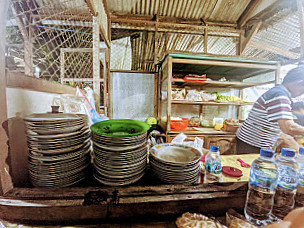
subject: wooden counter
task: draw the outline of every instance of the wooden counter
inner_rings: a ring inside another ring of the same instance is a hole
[[[59,188],[14,188],[10,191],[0,198],[0,219],[17,223],[37,225],[40,224],[70,224],[115,222],[127,220],[126,222],[161,220],[161,218],[167,219],[171,217],[174,220],[184,212],[192,212],[201,213],[214,216],[225,216],[226,211],[231,207],[242,213],[244,207],[248,186],[249,169],[241,167],[236,159],[240,157],[247,163],[251,163],[258,155],[238,155],[236,156],[222,156],[223,165],[228,165],[236,167],[242,170],[244,174],[242,178],[230,178],[224,177],[224,183],[186,185],[166,185],[142,186],[135,184],[131,186],[119,187],[81,187]]]

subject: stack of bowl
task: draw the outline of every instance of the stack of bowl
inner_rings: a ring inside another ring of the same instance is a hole
[[[114,186],[128,185],[137,181],[144,176],[147,163],[147,131],[150,127],[149,125],[143,122],[134,120],[109,120],[93,124],[91,127],[92,132],[93,150],[93,156],[94,176],[96,180],[105,185]]]
[[[162,181],[169,184],[199,183],[199,162],[201,155],[199,151],[191,147],[183,145],[177,144],[172,144],[160,144],[153,147],[150,153],[149,161],[154,175]]]
[[[26,127],[27,142],[29,150],[29,155],[28,159],[29,163],[29,170],[30,180],[33,186],[38,187],[62,187],[71,186],[81,182],[85,179],[87,167],[90,165],[90,150],[91,145],[90,140],[90,131],[84,117],[80,115],[57,113],[52,113],[48,114],[33,114],[24,118]]]

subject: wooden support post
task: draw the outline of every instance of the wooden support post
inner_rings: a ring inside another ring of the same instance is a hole
[[[32,30],[30,26],[31,25],[27,25],[30,27],[27,29],[21,16],[20,15],[20,10],[16,4],[12,4],[12,6],[11,8],[13,13],[16,18],[16,22],[19,29],[22,35],[24,42],[24,51],[25,75],[32,76],[33,76],[33,47]]]
[[[206,48],[208,48],[207,44],[208,46],[208,31],[206,27],[204,30],[204,53],[208,53],[208,49]]]
[[[6,82],[5,59],[5,53],[6,21],[6,17],[8,10],[9,0],[1,0],[0,14],[3,18],[0,22],[0,152],[0,195],[2,195],[13,187],[11,178],[9,172],[9,168],[7,163],[8,153],[8,144],[7,146],[8,137],[6,132],[7,130],[7,113]]]
[[[100,56],[99,58],[100,52],[100,33],[99,35],[100,29],[99,31],[100,25],[99,27],[98,21],[96,17],[93,17],[93,88],[95,100],[95,105],[97,112],[99,112],[100,106]]]
[[[65,64],[64,51],[62,47],[60,50],[60,80],[62,85],[64,83],[63,79],[65,76]]]
[[[26,37],[24,37],[24,53],[25,71],[25,75],[32,76],[34,76],[33,67],[33,45],[32,30],[30,27],[28,30],[28,33]]]
[[[297,0],[297,5],[299,17],[300,31],[301,50],[301,57],[303,57],[304,55],[304,15],[303,0]]]
[[[167,119],[166,132],[168,132],[170,131],[171,109],[172,107],[171,102],[171,98],[172,82],[171,84],[172,76],[172,68],[173,70],[172,63],[172,57],[168,57],[168,70],[167,75],[168,73],[167,84],[167,103],[168,101],[167,108]]]

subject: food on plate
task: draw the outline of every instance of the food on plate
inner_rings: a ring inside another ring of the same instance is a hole
[[[223,228],[227,226],[225,226],[221,224],[216,220],[208,218],[208,217],[201,214],[192,213],[186,212],[188,213],[184,213],[181,217],[177,218],[176,223],[177,227],[180,228]]]

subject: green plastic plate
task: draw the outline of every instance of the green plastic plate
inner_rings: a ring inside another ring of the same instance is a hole
[[[114,119],[112,120],[108,120],[96,123],[91,126],[92,133],[93,132],[102,135],[114,137],[131,137],[143,134],[147,132],[148,131],[150,127],[147,123],[140,121],[129,119]]]

